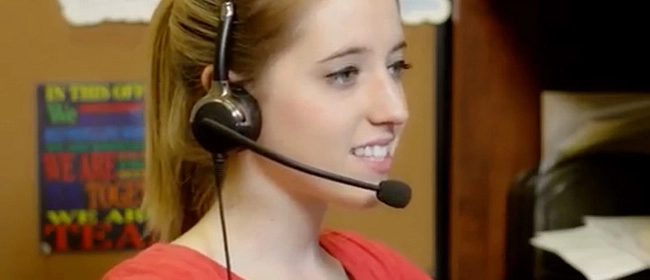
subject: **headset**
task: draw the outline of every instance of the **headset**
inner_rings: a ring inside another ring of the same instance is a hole
[[[213,82],[206,95],[196,102],[191,111],[190,120],[192,133],[196,141],[205,149],[212,154],[217,192],[217,196],[221,227],[223,238],[224,251],[227,273],[227,279],[232,279],[232,275],[225,217],[222,199],[222,184],[225,174],[225,164],[227,153],[240,148],[241,143],[232,137],[224,137],[213,129],[207,129],[202,120],[213,121],[252,141],[256,141],[260,135],[261,127],[261,116],[257,100],[241,86],[231,86],[229,75],[230,50],[232,30],[235,19],[235,7],[231,0],[225,0],[220,7],[220,20],[217,31],[215,43],[214,68]]]
[[[215,155],[223,155],[240,147],[237,141],[232,141],[227,137],[218,137],[219,141],[214,141],[215,137],[214,132],[203,128],[194,120],[206,118],[213,120],[253,141],[258,139],[261,129],[261,116],[259,107],[255,98],[242,86],[231,85],[229,78],[230,49],[233,24],[235,19],[235,8],[232,0],[226,0],[221,6],[221,13],[215,45],[214,68],[214,73],[212,85],[206,95],[196,102],[192,109],[190,119],[192,126],[192,132],[197,142],[208,151]]]

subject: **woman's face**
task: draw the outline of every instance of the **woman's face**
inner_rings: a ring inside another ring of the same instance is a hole
[[[299,22],[299,35],[289,48],[275,59],[255,84],[253,90],[260,104],[263,120],[262,132],[258,143],[262,145],[306,164],[368,182],[377,183],[386,178],[392,163],[392,158],[404,126],[409,117],[400,75],[404,67],[404,38],[396,0],[324,0],[315,2]],[[298,191],[313,197],[358,208],[374,205],[376,201],[375,193],[309,176],[274,166],[275,173],[286,182],[293,182],[292,191]]]

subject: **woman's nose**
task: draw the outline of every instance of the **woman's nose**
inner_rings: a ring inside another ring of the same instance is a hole
[[[401,83],[389,75],[379,75],[374,80],[370,90],[369,99],[370,97],[369,116],[370,122],[374,124],[386,124],[399,125],[403,124],[408,120],[409,116],[408,108]]]

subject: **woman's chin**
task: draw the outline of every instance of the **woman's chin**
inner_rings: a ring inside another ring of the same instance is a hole
[[[376,196],[376,192],[372,191],[360,189],[350,189],[340,194],[335,201],[331,202],[334,204],[339,205],[346,208],[354,210],[361,210],[370,209],[376,207],[380,203]]]

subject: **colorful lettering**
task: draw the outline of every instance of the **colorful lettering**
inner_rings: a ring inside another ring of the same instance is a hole
[[[65,103],[49,103],[45,105],[47,109],[47,114],[49,118],[50,123],[55,124],[74,124],[77,119],[77,113],[76,109]]]
[[[43,154],[42,159],[42,166],[44,175],[46,180],[51,181],[56,181],[71,182],[75,180],[74,169],[74,161],[75,155],[72,153],[62,152],[64,153],[47,153]]]
[[[68,87],[70,96],[70,100],[74,102],[100,102],[109,101],[111,97],[109,87],[104,85],[88,84],[73,84]]]
[[[87,183],[85,189],[88,199],[88,209],[94,209],[127,208],[134,208],[139,207],[142,195],[142,182],[138,180],[134,180],[130,181],[104,182],[91,181]]]
[[[46,86],[45,87],[45,100],[47,103],[60,102],[65,101],[66,99],[65,89],[60,86],[56,85],[48,85]]]
[[[61,251],[80,250],[85,251],[98,249],[101,250],[126,249],[141,249],[150,245],[151,241],[143,237],[140,228],[143,226],[133,223],[127,223],[121,226],[115,226],[107,222],[101,222],[93,225],[85,224],[54,225],[50,224],[43,225],[43,235],[49,242],[55,251]]]
[[[119,84],[112,87],[111,92],[112,100],[117,101],[122,101],[141,100],[143,96],[143,92],[142,85],[136,84]]]
[[[80,224],[95,224],[97,221],[97,213],[95,210],[81,209],[75,210],[50,210],[46,211],[46,217],[48,222],[54,225],[67,224],[77,223]]]
[[[115,152],[92,152],[90,153],[82,154],[80,158],[80,176],[81,180],[86,181],[98,181],[102,180],[109,181],[113,179],[114,177],[115,162],[116,156]]]

